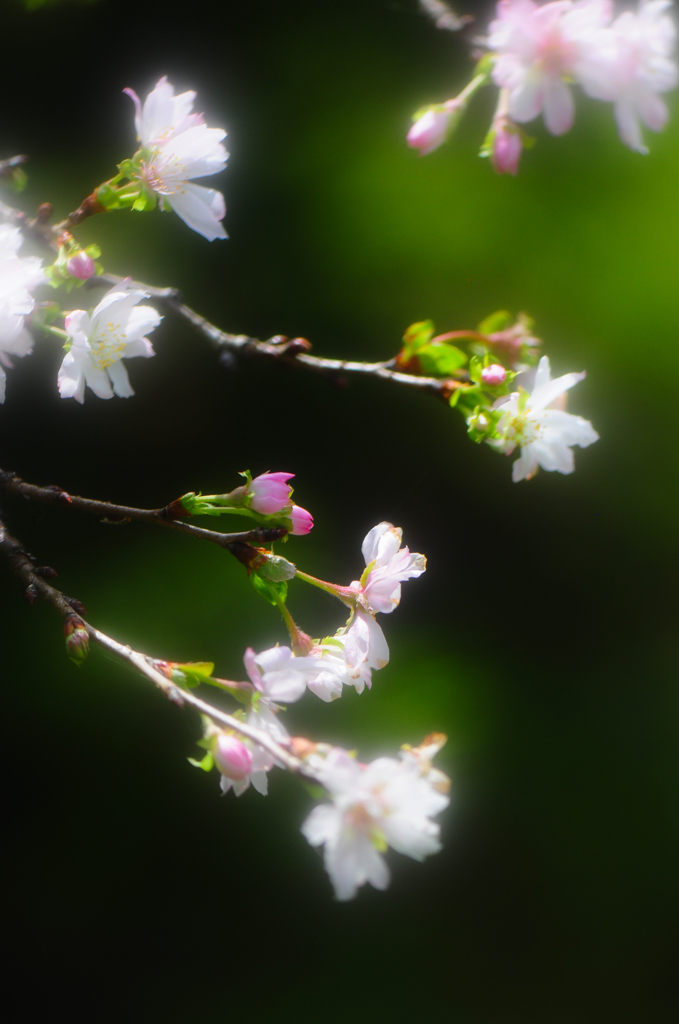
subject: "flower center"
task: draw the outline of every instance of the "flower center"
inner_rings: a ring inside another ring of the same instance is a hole
[[[126,334],[122,329],[121,325],[109,322],[103,330],[89,340],[92,361],[98,369],[105,370],[112,364],[120,359],[124,353],[126,346]]]

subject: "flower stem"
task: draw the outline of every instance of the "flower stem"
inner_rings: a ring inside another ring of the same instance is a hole
[[[299,578],[315,586],[336,597],[351,608],[355,607],[357,594],[354,588],[350,587],[345,587],[320,580],[297,569],[296,576]]]

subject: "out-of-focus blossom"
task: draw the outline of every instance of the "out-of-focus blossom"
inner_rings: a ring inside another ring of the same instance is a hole
[[[599,95],[611,74],[611,37],[605,30],[612,16],[612,3],[608,0],[559,0],[539,6],[530,0],[500,0],[497,9],[497,18],[490,26],[488,45],[496,56],[492,76],[497,85],[509,89],[508,105],[510,118],[520,123],[529,122],[542,112],[547,129],[555,136],[566,132],[573,123],[574,103],[568,82],[576,80],[592,95]]]
[[[401,548],[402,530],[387,522],[381,522],[366,535],[362,547],[362,552],[366,565],[366,569],[361,580],[352,583],[370,612],[391,613],[398,605],[401,598],[401,582],[421,575],[426,570],[426,559],[424,555],[415,553],[411,554],[407,547]]]
[[[653,131],[662,131],[669,117],[667,106],[658,94],[671,90],[677,85],[678,75],[676,62],[672,59],[676,41],[676,28],[666,12],[671,6],[671,0],[642,0],[637,13],[626,11],[618,17],[612,27],[615,43],[615,58],[611,89],[600,98],[614,100],[614,112],[621,140],[632,149],[641,153],[648,153],[642,137],[640,121]]]
[[[549,358],[543,355],[539,363],[532,392],[515,392],[498,400],[495,405],[502,415],[496,427],[500,438],[487,442],[509,456],[516,447],[520,447],[520,458],[513,463],[513,482],[532,478],[540,467],[546,470],[570,474],[574,469],[572,446],[586,447],[598,440],[598,435],[589,421],[551,406],[566,392],[585,377],[585,373],[571,373],[551,381]]]
[[[101,399],[109,399],[116,395],[126,398],[134,394],[122,358],[149,357],[156,355],[146,334],[158,326],[162,318],[153,307],[137,305],[141,299],[148,298],[148,294],[130,287],[124,282],[115,286],[104,296],[91,315],[82,310],[74,310],[65,317],[65,330],[72,340],[71,347],[64,358],[58,376],[58,386],[62,398],[73,398],[83,404],[86,384]]]
[[[355,896],[358,888],[367,882],[379,889],[386,889],[390,879],[389,870],[381,854],[388,846],[419,861],[440,850],[439,825],[430,820],[447,806],[449,798],[436,789],[416,758],[380,758],[367,765],[360,764],[344,750],[335,747],[324,759],[318,759],[314,766],[317,778],[327,790],[332,801],[315,807],[302,826],[302,831],[311,846],[324,846],[324,861],[338,900],[349,900]]]
[[[36,286],[44,281],[44,273],[41,260],[33,257],[18,257],[17,252],[24,240],[18,228],[3,223],[0,227],[0,402],[4,402],[6,382],[5,368],[13,368],[12,357],[24,357],[32,352],[33,338],[25,327],[25,317],[34,309],[34,300],[30,292]]]
[[[167,78],[162,77],[142,105],[133,89],[124,90],[134,101],[136,110],[135,123],[143,149],[147,151],[141,165],[140,178],[148,188],[160,197],[161,207],[165,204],[176,212],[188,226],[210,240],[227,237],[221,222],[225,214],[224,196],[219,191],[192,184],[191,180],[219,173],[224,169],[228,155],[221,142],[227,134],[224,130],[207,128],[201,114],[191,114],[196,93],[189,92],[176,96]]]

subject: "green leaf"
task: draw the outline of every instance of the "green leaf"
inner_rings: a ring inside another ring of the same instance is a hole
[[[419,349],[417,353],[422,373],[426,375],[439,376],[447,376],[454,373],[466,364],[468,357],[463,351],[452,345],[442,342],[428,344]]]
[[[403,336],[404,348],[410,356],[417,354],[421,348],[429,343],[433,337],[435,330],[434,324],[431,320],[427,320],[410,325]]]
[[[295,565],[283,557],[274,555],[268,555],[266,562],[257,569],[258,573],[267,580],[276,583],[294,578],[297,571]]]
[[[480,324],[478,329],[480,333],[487,334],[493,334],[504,330],[511,326],[513,319],[511,315],[508,311],[502,310],[494,313],[489,316]]]
[[[477,384],[481,382],[481,374],[484,364],[483,359],[477,356],[473,356],[470,361],[468,370],[470,379]]]
[[[192,758],[187,758],[188,762],[193,766],[207,772],[211,771],[214,765],[214,759],[212,753],[209,752],[200,760]]]
[[[287,583],[284,581],[276,582],[266,579],[260,575],[260,570],[256,570],[249,577],[256,590],[270,603],[274,606],[278,606],[280,602],[284,603],[287,599]]]

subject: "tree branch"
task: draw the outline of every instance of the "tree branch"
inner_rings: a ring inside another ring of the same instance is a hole
[[[207,717],[220,726],[228,728],[261,746],[289,771],[297,772],[303,768],[302,762],[263,731],[254,728],[199,698],[192,692],[179,687],[156,667],[160,659],[153,659],[122,644],[102,632],[77,615],[65,595],[43,579],[38,573],[30,557],[19,542],[9,534],[4,523],[0,519],[0,552],[5,558],[11,570],[25,586],[25,592],[31,595],[31,604],[37,595],[41,596],[59,612],[64,620],[65,630],[74,626],[85,629],[90,640],[133,668],[150,681],[174,703],[180,706],[188,705]]]
[[[0,486],[6,491],[40,503],[67,505],[73,508],[92,513],[107,521],[120,523],[130,520],[137,520],[162,526],[208,540],[228,550],[231,543],[267,543],[282,539],[289,532],[283,527],[259,527],[243,532],[227,533],[196,527],[173,518],[177,513],[174,503],[164,508],[151,510],[129,507],[68,494],[56,485],[43,487],[24,482],[17,474],[0,470]]]

